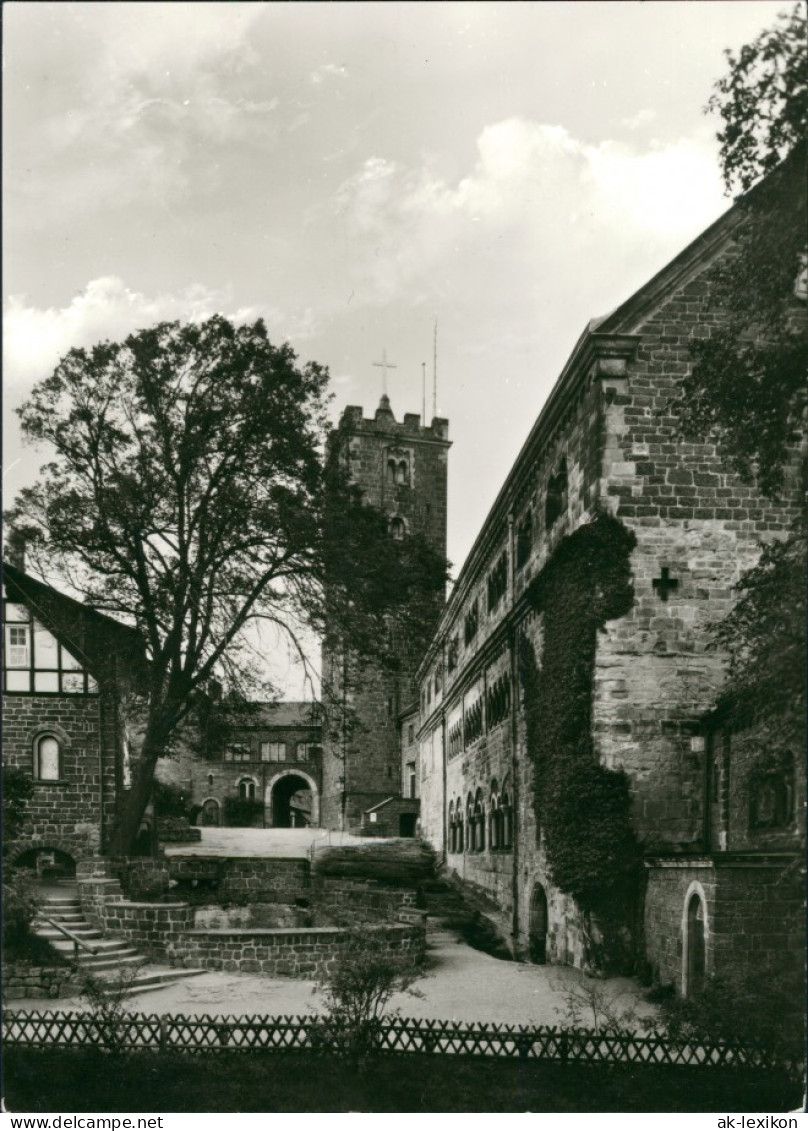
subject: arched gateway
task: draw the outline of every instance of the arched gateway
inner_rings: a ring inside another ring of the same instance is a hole
[[[319,825],[320,813],[320,796],[315,782],[308,774],[296,769],[276,774],[267,785],[265,797],[268,825],[277,828],[306,827]]]

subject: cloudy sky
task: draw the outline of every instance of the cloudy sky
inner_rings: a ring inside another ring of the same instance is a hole
[[[69,347],[124,334],[160,319],[197,318],[218,310],[234,318],[265,317],[272,337],[289,339],[301,357],[327,363],[332,374],[335,412],[358,403],[371,415],[381,392],[381,350],[395,363],[388,389],[396,415],[421,411],[422,361],[431,386],[433,324],[438,319],[438,412],[451,420],[449,553],[457,571],[539,409],[587,320],[617,306],[726,208],[716,162],[715,123],[701,112],[714,82],[725,70],[723,48],[737,48],[773,21],[782,6],[770,1],[475,3],[7,3],[4,8],[4,348],[6,501],[34,475],[41,454],[21,449],[12,410]]]

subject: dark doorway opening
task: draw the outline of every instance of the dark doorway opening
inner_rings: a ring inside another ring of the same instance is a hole
[[[21,854],[14,862],[14,866],[27,869],[35,873],[37,880],[45,882],[55,880],[74,879],[76,874],[76,863],[72,856],[62,850],[44,847],[27,851]]]
[[[399,821],[399,835],[402,837],[415,837],[417,818],[417,814],[409,813],[400,814]]]
[[[312,822],[312,793],[309,783],[297,774],[289,774],[278,780],[272,790],[271,801],[272,826],[278,828],[297,828],[310,826]]]
[[[703,987],[706,973],[706,957],[704,907],[702,900],[698,894],[694,893],[689,900],[687,910],[687,972],[686,991],[688,997],[698,994]]]
[[[542,965],[546,964],[547,956],[548,909],[545,888],[539,883],[535,883],[531,899],[529,933],[529,943],[530,959],[532,963]]]

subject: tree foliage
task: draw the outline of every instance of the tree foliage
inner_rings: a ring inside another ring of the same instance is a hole
[[[216,315],[199,324],[164,323],[134,333],[124,341],[71,350],[19,411],[26,439],[48,443],[56,453],[34,486],[23,491],[6,520],[24,535],[40,574],[65,578],[95,607],[122,616],[141,631],[149,653],[148,714],[140,760],[114,845],[116,852],[128,852],[148,800],[154,766],[201,690],[215,677],[232,683],[250,676],[257,662],[244,645],[244,630],[257,620],[273,623],[303,658],[301,627],[323,628],[329,616],[348,609],[355,620],[378,625],[401,609],[410,565],[419,566],[424,555],[409,546],[412,562],[396,557],[397,570],[390,568],[390,539],[378,513],[366,505],[336,468],[325,469],[327,370],[314,362],[301,366],[289,345],[273,346],[262,321],[239,327]],[[389,567],[385,576],[359,569],[368,562]],[[433,574],[445,576],[445,564],[429,561]],[[384,639],[384,632],[367,632],[368,639]]]
[[[721,116],[723,124],[717,136],[721,144],[720,157],[725,186],[728,192],[734,189],[745,191],[762,175],[774,168],[798,142],[808,136],[808,59],[806,51],[806,28],[803,4],[795,4],[790,13],[780,12],[776,23],[735,54],[727,49],[728,72],[715,85],[706,109]]]
[[[775,496],[783,489],[785,473],[805,423],[805,365],[808,354],[808,337],[804,297],[799,297],[798,279],[804,269],[806,236],[805,149],[801,145],[783,166],[738,204],[733,251],[708,274],[710,310],[718,316],[709,336],[691,341],[692,370],[684,380],[680,412],[681,430],[690,437],[716,439],[735,471],[747,482],[754,482],[766,495]]]
[[[749,190],[736,204],[732,251],[708,274],[710,333],[691,342],[692,369],[685,379],[679,408],[682,435],[696,439],[713,438],[734,472],[771,500],[797,499],[800,488],[799,452],[804,450],[806,401],[805,370],[808,357],[808,320],[806,316],[806,135],[808,131],[808,92],[804,17],[799,5],[737,54],[726,52],[730,70],[717,84],[707,109],[721,114],[721,166],[726,186]],[[766,717],[782,726],[804,725],[805,679],[805,599],[804,514],[803,510],[782,542],[764,546],[759,564],[741,577],[735,609],[716,629],[715,641],[729,657],[729,680],[725,698],[737,717]]]

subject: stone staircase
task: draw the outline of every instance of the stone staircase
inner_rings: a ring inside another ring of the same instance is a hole
[[[474,948],[502,960],[511,961],[513,957],[496,920],[495,907],[489,899],[472,891],[457,880],[443,875],[421,884],[422,901],[427,913],[427,930],[430,935],[449,933],[452,937],[458,937]]]
[[[150,963],[126,940],[105,937],[84,918],[78,898],[68,895],[48,895],[41,906],[40,912],[33,925],[35,934],[49,943],[51,947],[69,959],[76,958],[79,972],[90,974],[101,983],[107,981],[117,983],[129,973],[125,994],[129,996],[163,988],[168,984],[204,973],[202,968],[175,968],[159,966]],[[58,923],[92,950],[78,946],[52,923]]]

